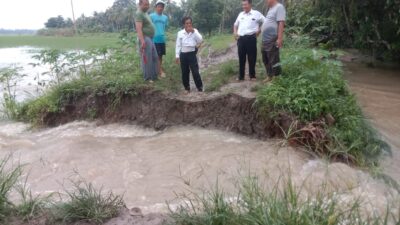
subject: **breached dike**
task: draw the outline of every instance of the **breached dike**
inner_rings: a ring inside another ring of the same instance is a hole
[[[43,114],[41,120],[42,125],[51,127],[56,126],[77,120],[92,118],[100,119],[106,123],[123,122],[127,121],[158,130],[177,125],[186,125],[197,126],[205,128],[214,128],[263,139],[274,137],[281,132],[279,127],[275,126],[273,122],[260,116],[255,105],[255,98],[251,97],[246,97],[232,93],[196,98],[177,96],[150,89],[143,89],[135,95],[123,95],[117,98],[113,94],[95,95],[84,95],[76,100],[72,100],[65,105],[60,112]]]

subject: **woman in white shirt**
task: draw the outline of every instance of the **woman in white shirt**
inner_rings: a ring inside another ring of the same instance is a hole
[[[199,92],[203,92],[203,85],[201,77],[199,71],[199,67],[197,57],[197,46],[201,44],[203,40],[202,36],[197,29],[193,28],[192,23],[192,17],[184,17],[182,21],[184,25],[184,29],[178,32],[177,36],[176,45],[176,63],[180,63],[181,67],[182,75],[182,82],[185,89],[187,93],[190,93],[190,73],[191,71],[196,86]]]

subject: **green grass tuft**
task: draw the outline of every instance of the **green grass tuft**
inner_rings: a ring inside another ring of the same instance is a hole
[[[72,191],[67,191],[69,201],[61,204],[57,207],[56,218],[60,219],[65,222],[74,222],[83,221],[93,223],[100,224],[118,215],[120,210],[125,206],[121,196],[115,195],[111,192],[103,193],[102,189],[96,189],[93,184],[82,181],[78,182],[73,182],[73,186],[74,186]]]
[[[11,156],[9,156],[3,159],[0,159],[0,221],[4,220],[5,218],[11,214],[13,209],[13,205],[9,199],[10,192],[11,192],[17,183],[22,174],[22,167],[19,165],[14,165],[10,162],[11,158]]]
[[[337,193],[326,194],[321,190],[310,195],[305,195],[302,191],[301,187],[296,187],[290,179],[283,179],[268,189],[260,185],[257,177],[248,177],[241,181],[236,193],[232,195],[226,194],[217,186],[210,191],[206,191],[201,194],[183,195],[178,199],[182,202],[177,209],[170,208],[170,215],[175,225],[276,225],[341,225],[345,224],[358,225],[379,225],[398,224],[400,221],[400,214],[396,215],[389,213],[382,215],[377,215],[369,216],[363,213],[362,202],[355,200],[351,202],[342,203]]]

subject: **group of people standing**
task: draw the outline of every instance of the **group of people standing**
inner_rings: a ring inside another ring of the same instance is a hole
[[[283,37],[286,14],[285,7],[276,0],[266,0],[268,11],[266,16],[256,10],[252,9],[252,0],[242,0],[242,6],[243,10],[239,15],[234,24],[234,36],[237,42],[239,61],[239,72],[238,81],[243,81],[245,77],[246,62],[248,63],[249,75],[252,81],[256,80],[257,42],[257,38],[262,34],[261,54],[267,73],[266,82],[281,74],[279,51],[283,44]],[[167,3],[160,0],[155,3],[155,10],[152,14],[148,15],[148,11],[150,7],[149,0],[139,0],[139,8],[135,18],[136,29],[139,42],[139,53],[141,57],[141,64],[145,81],[153,82],[159,76],[163,78],[166,76],[162,66],[163,57],[166,53],[166,29],[168,26],[168,17],[163,12]],[[197,57],[198,48],[204,40],[198,30],[194,28],[192,18],[187,16],[182,19],[183,29],[178,32],[176,42],[176,63],[181,65],[182,82],[186,92],[190,93],[190,72],[192,74],[197,90],[203,92],[203,83],[200,75]]]

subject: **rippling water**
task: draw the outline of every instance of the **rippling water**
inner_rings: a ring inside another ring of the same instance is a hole
[[[393,177],[398,182],[400,182],[400,69],[386,68],[369,68],[362,64],[356,63],[350,63],[346,64],[346,76],[350,83],[350,87],[356,95],[363,110],[367,117],[383,136],[384,139],[390,144],[393,153],[393,157],[387,157],[382,164],[386,173]]]

